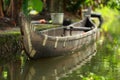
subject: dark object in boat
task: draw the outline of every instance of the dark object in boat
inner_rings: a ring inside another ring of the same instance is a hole
[[[66,18],[66,19],[63,20],[63,26],[67,26],[71,24],[72,23],[71,19]]]
[[[25,16],[21,16],[21,31],[23,38],[23,40],[25,51],[30,58],[33,59],[37,59],[43,57],[49,57],[60,56],[73,53],[81,48],[85,45],[87,45],[91,43],[92,42],[96,41],[97,38],[99,34],[99,30],[97,26],[95,26],[92,22],[89,17],[85,18],[85,19],[80,21],[80,22],[73,23],[70,25],[63,27],[59,27],[45,30],[41,31],[38,31],[34,29],[34,24],[29,23]]]

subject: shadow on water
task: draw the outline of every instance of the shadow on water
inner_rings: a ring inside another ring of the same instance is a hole
[[[22,58],[20,58],[16,60],[11,61],[5,64],[0,66],[0,80],[58,80],[60,78],[65,76],[69,73],[70,73],[78,68],[79,68],[92,58],[96,53],[96,44],[94,43],[90,45],[87,45],[89,46],[83,48],[83,50],[81,50],[73,54],[68,55],[64,56],[57,57],[51,58],[46,58],[45,60],[45,58],[34,61],[28,60],[25,62],[23,62]]]

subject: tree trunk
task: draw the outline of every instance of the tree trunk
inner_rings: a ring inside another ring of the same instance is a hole
[[[13,4],[14,6],[13,0],[10,0],[10,3],[8,8],[6,12],[7,17],[10,17],[10,19],[13,15]]]
[[[51,0],[45,0],[46,4],[46,7],[49,12],[50,10],[50,6]]]
[[[11,18],[13,20],[17,22],[18,22],[18,19],[19,13],[22,7],[22,4],[23,0],[11,0],[10,3],[9,7],[7,11],[7,16]]]
[[[50,12],[51,8],[51,5],[53,5],[53,0],[42,0],[42,1],[44,4],[44,9],[48,9],[46,10]]]
[[[4,17],[3,8],[3,2],[4,1],[0,0],[0,18],[3,18]]]
[[[66,11],[67,4],[69,3],[68,0],[64,0],[63,5],[63,10]]]
[[[21,11],[23,0],[14,0],[14,8],[13,6],[14,10],[14,16],[13,17],[15,21],[17,21],[18,24],[18,19],[20,11]]]

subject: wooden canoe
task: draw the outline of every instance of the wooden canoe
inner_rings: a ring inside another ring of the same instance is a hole
[[[26,16],[22,16],[20,19],[22,25],[21,26],[21,31],[23,38],[23,40],[25,51],[30,58],[35,59],[41,58],[43,57],[47,57],[60,56],[73,53],[81,48],[81,47],[86,46],[92,42],[96,41],[97,37],[99,34],[99,28],[93,23],[89,17],[85,18],[86,19],[79,21],[81,22],[76,22],[71,24],[67,26],[63,26],[55,28],[39,31],[40,30],[35,30],[33,24],[30,23],[25,17]]]

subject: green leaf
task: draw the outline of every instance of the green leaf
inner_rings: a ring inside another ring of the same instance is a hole
[[[42,11],[43,7],[43,2],[40,0],[31,0],[31,5],[33,9],[39,12]]]

